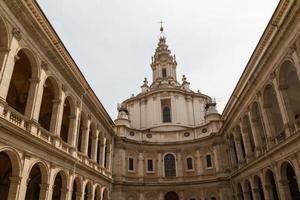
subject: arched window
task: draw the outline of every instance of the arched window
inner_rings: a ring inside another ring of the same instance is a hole
[[[175,159],[174,155],[170,154],[166,154],[168,155],[165,155],[164,160],[165,176],[167,177],[171,177],[176,176],[176,170]]]
[[[187,163],[187,168],[188,170],[192,170],[193,168],[193,161],[192,157],[189,157],[186,159]]]

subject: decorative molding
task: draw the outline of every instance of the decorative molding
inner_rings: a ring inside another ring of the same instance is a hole
[[[49,67],[48,69],[48,63],[44,61],[41,61],[41,67],[44,71],[48,71]]]
[[[19,29],[15,27],[12,29],[12,34],[19,42],[22,38],[22,35]]]

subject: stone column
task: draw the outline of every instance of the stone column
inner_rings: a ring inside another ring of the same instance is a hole
[[[76,194],[76,200],[82,200],[83,198],[83,192],[81,191],[77,191]]]
[[[18,195],[19,192],[21,188],[21,182],[22,178],[20,177],[11,177],[9,178],[10,182],[8,197],[8,200],[19,200]],[[26,190],[26,185],[25,188]],[[24,188],[23,189],[24,191]]]
[[[98,138],[99,132],[97,129],[94,134],[93,132],[92,138],[91,157],[93,161],[97,162],[97,154],[98,142]]]
[[[196,160],[196,167],[197,165],[196,169],[197,175],[199,175],[203,174],[203,165],[202,156],[200,155],[200,151],[198,148],[196,151],[196,156],[195,154]]]
[[[248,131],[242,122],[240,122],[240,123],[242,138],[244,142],[244,146],[245,150],[246,158],[247,163],[251,161],[252,159],[253,161],[253,153],[251,147],[249,135]]]
[[[238,166],[238,160],[236,160],[235,152],[234,147],[235,149],[235,146],[231,146],[231,142],[229,138],[228,140],[228,145],[229,143],[228,147],[229,153],[230,154],[229,158],[231,162],[233,168],[237,168]],[[235,145],[234,141],[233,140],[233,145]]]
[[[259,189],[257,188],[252,187],[254,188],[252,188],[253,200],[261,200],[259,192]]]
[[[7,49],[2,50],[7,54],[6,60],[4,60],[4,64],[2,66],[0,80],[0,100],[1,98],[4,102],[6,99],[10,83],[14,68],[15,62],[17,58],[15,53],[19,47],[19,40],[15,37],[13,37],[11,41],[10,47]],[[0,110],[2,114],[3,109],[3,105],[1,105],[1,109]]]
[[[262,146],[261,136],[259,134],[257,129],[255,128],[258,126],[254,124],[259,122],[255,121],[257,122],[255,122],[252,117],[252,115],[250,111],[248,111],[247,114],[249,119],[252,132],[254,140],[255,146],[255,156],[259,156],[261,153],[261,144]]]
[[[61,123],[62,122],[57,122],[61,119],[59,115],[60,115],[61,111],[62,105],[61,99],[57,99],[52,101],[53,103],[52,113],[51,118],[50,128],[50,132],[54,134],[54,141],[53,141],[55,146],[58,147],[60,144],[60,135],[59,137],[60,129],[59,131]]]
[[[176,165],[177,172],[176,173],[178,177],[182,177],[183,175],[183,170],[182,163],[181,152],[177,152],[176,159],[177,163],[176,161],[177,167]]]
[[[241,142],[240,140],[242,139],[238,136],[234,136],[235,138],[234,137],[236,149],[237,150],[238,164],[240,166],[244,164],[245,162],[245,158],[243,156]]]
[[[162,157],[161,152],[158,152],[157,155],[157,174],[160,179],[163,175],[162,170]]]
[[[141,151],[138,156],[138,176],[141,180],[140,180],[141,182],[143,177],[144,175],[144,167],[143,163],[144,165],[144,159],[143,154]]]
[[[274,171],[273,175],[275,180],[275,182],[277,189],[278,195],[281,200],[289,200],[289,198],[287,198],[287,194],[286,194],[288,190],[286,190],[287,188],[286,189],[286,184],[288,184],[286,180],[281,180],[280,175],[279,177],[280,173],[277,166],[275,165],[273,165],[272,167],[273,169],[273,173]]]
[[[74,122],[73,133],[71,137],[70,136],[71,140],[71,143],[70,144],[75,148],[75,152],[77,148],[77,144],[80,125],[81,111],[79,103],[76,103],[75,112],[75,117]]]
[[[44,68],[43,66],[40,74],[39,83],[36,90],[36,98],[31,118],[34,123],[31,123],[31,130],[30,130],[32,134],[36,134],[38,130],[37,124],[38,126],[39,122],[38,123],[40,112],[42,100],[44,89],[44,83],[46,76],[46,72]]]
[[[50,129],[51,131],[52,123],[52,117],[54,117],[55,121],[55,126],[53,130],[53,132],[56,136],[60,138],[60,131],[62,123],[62,118],[64,109],[64,101],[61,101],[64,100],[65,100],[65,94],[62,89],[61,92],[62,90],[60,97],[61,100],[57,102],[59,103],[53,105],[53,110],[51,120],[51,124]]]
[[[112,141],[109,141],[107,145],[106,160],[107,166],[106,168],[109,172],[110,170],[111,156],[111,148],[112,146],[110,142]]]
[[[37,106],[36,103],[38,91],[40,80],[39,78],[32,78],[28,81],[30,81],[30,83],[28,95],[26,105],[25,111],[25,115],[30,119],[33,119],[34,113],[35,110]]]
[[[220,162],[219,148],[220,148],[219,144],[213,144],[213,151],[214,165],[217,173],[218,172],[220,171],[220,164],[221,160]]]
[[[77,149],[75,145],[76,141],[77,125],[77,117],[74,113],[74,115],[70,115],[68,116],[69,120],[69,124],[68,135],[67,142],[71,147],[70,146],[70,151],[73,156],[75,156],[76,150]]]
[[[300,169],[299,164],[297,158],[297,157],[295,154],[294,157],[293,155],[291,159],[294,169],[294,170],[296,177],[299,190],[300,192]]]
[[[139,200],[145,200],[145,198],[143,192],[140,192],[139,196]]]
[[[40,192],[39,199],[44,199],[42,200],[46,199],[44,200],[48,199],[49,188],[49,184],[41,184],[40,187]]]
[[[273,200],[272,189],[271,191],[271,186],[267,184],[266,183],[264,179],[260,179],[262,180],[263,188],[263,189],[265,200]]]
[[[282,90],[283,89],[279,87],[275,77],[274,77],[272,81],[272,82],[274,85],[274,89],[276,93],[277,100],[279,105],[279,107],[283,121],[284,126],[284,130],[287,137],[290,135],[290,131],[289,126],[290,123],[287,110],[284,101],[283,97],[279,91],[280,90]]]
[[[272,134],[272,130],[270,126],[268,117],[266,111],[267,108],[264,106],[262,97],[260,91],[257,96],[258,96],[258,104],[260,108],[262,117],[262,122],[265,129],[265,131],[267,138],[267,149],[270,149],[275,143],[275,139],[273,135]]]
[[[107,142],[105,136],[102,141],[103,141],[101,144],[100,153],[102,156],[101,163],[101,165],[104,169],[105,165],[104,167],[105,153],[105,149],[107,144],[105,143]]]
[[[83,130],[82,141],[81,149],[82,147],[82,152],[85,156],[89,156],[87,155],[88,151],[88,145],[90,145],[89,143],[89,139],[90,127],[91,129],[90,124],[91,123],[90,119],[88,119],[87,124],[87,125],[86,129]]]
[[[31,164],[30,160],[30,156],[29,156],[25,154],[24,154],[22,162],[23,162],[22,172],[21,173],[20,182],[18,183],[20,186],[19,192],[18,199],[25,199],[27,188],[29,172],[29,168]]]

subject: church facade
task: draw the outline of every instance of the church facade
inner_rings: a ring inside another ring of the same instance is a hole
[[[222,114],[217,113],[215,100],[199,91],[192,91],[186,76],[179,81],[176,73],[177,67],[176,56],[170,52],[161,26],[161,34],[150,65],[152,72],[152,81],[144,80],[140,93],[125,100],[118,105],[118,117],[113,121],[109,116],[35,0],[2,0],[0,4],[0,199],[9,200],[202,200],[300,200],[300,25],[300,0],[281,0],[254,51]]]

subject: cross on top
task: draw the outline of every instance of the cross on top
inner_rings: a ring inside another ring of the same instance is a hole
[[[164,22],[162,20],[159,22],[161,25],[160,30],[162,34],[163,31],[163,24]]]

